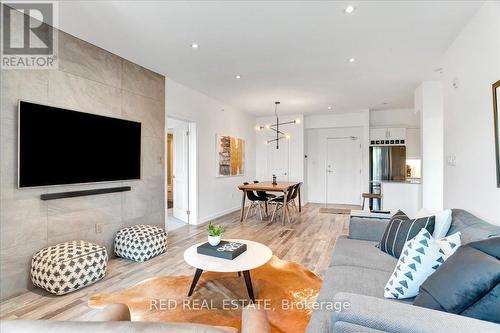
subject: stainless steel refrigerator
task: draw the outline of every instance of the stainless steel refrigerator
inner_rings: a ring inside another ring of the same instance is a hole
[[[370,192],[380,194],[381,192],[381,181],[406,181],[406,146],[372,146],[370,149]],[[370,200],[370,209],[379,210],[379,201],[375,200]]]

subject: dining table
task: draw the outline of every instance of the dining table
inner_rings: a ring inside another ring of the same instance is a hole
[[[240,218],[240,222],[244,220],[245,204],[247,195],[246,191],[255,191],[274,192],[283,193],[283,203],[284,207],[282,211],[282,224],[285,225],[285,221],[287,212],[287,195],[290,190],[296,185],[302,183],[298,182],[288,182],[281,181],[274,183],[270,181],[265,181],[263,182],[253,183],[246,185],[241,185],[237,187],[242,191],[242,196]],[[299,186],[297,195],[298,197],[298,207],[300,213],[301,211],[301,186]]]

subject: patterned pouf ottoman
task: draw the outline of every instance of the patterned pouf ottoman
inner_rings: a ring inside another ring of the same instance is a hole
[[[143,262],[165,252],[167,244],[167,233],[161,228],[151,225],[135,225],[133,226],[121,229],[116,235],[114,242],[114,251],[116,256],[140,262]]]
[[[42,249],[33,255],[31,267],[31,279],[34,285],[44,289],[51,293],[58,295],[62,295],[77,290],[93,283],[103,278],[105,275],[107,267],[108,255],[105,247],[93,243],[81,241],[64,242]]]

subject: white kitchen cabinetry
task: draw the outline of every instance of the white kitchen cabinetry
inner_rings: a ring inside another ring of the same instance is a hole
[[[420,129],[418,128],[408,128],[406,134],[406,151],[407,159],[421,159],[420,142]]]
[[[406,138],[406,128],[387,128],[389,139],[394,139],[405,140]]]
[[[376,144],[396,144],[400,144],[401,140],[406,140],[406,128],[370,128],[370,141],[380,141]],[[395,140],[399,141],[396,143]]]
[[[383,194],[382,203],[382,210],[387,210],[393,213],[401,210],[411,218],[413,218],[422,207],[421,196],[421,184],[419,183],[388,181],[382,181],[381,186],[382,196]]]
[[[370,136],[371,140],[384,140],[388,139],[387,136],[387,128],[374,128],[370,129]]]

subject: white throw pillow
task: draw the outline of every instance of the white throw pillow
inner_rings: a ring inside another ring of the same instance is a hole
[[[443,238],[447,235],[451,225],[452,219],[452,211],[449,209],[433,214],[435,215],[435,228],[433,233],[433,237],[437,239]]]
[[[434,239],[426,229],[422,229],[414,238],[406,242],[394,271],[386,285],[384,291],[384,297],[398,299],[415,297],[418,293],[420,285],[448,258],[456,251],[461,244],[460,237],[460,232],[441,239]]]
[[[435,213],[433,213],[424,208],[422,208],[416,215],[414,218],[420,218],[430,216],[435,216],[435,224],[434,231],[432,236],[437,239],[442,238],[446,236],[450,228],[452,220],[452,210],[448,209]]]

